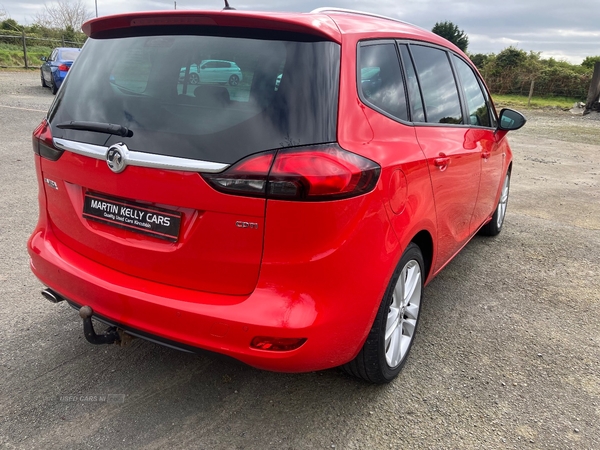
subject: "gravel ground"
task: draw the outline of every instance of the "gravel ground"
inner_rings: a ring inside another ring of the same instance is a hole
[[[38,73],[0,73],[0,127],[2,131],[0,177],[0,238],[2,253],[0,281],[6,295],[1,299],[0,335],[3,345],[0,355],[0,446],[7,448],[202,448],[206,449],[329,448],[471,448],[600,449],[600,211],[600,123],[592,117],[572,117],[568,112],[527,112],[530,123],[510,136],[515,156],[510,203],[503,232],[495,239],[476,237],[426,289],[421,324],[409,361],[395,383],[374,388],[334,370],[294,375],[263,372],[218,357],[182,353],[136,339],[128,348],[89,345],[85,340],[77,313],[64,304],[52,305],[39,296],[40,284],[29,271],[25,242],[37,219],[37,189],[31,154],[30,135],[54,98],[40,86]]]

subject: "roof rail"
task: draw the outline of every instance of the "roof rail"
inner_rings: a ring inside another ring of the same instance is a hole
[[[413,24],[397,19],[387,16],[356,10],[332,7],[320,7],[309,12],[312,14],[316,14],[330,12],[336,12],[343,13],[360,15],[379,18],[401,23],[414,26]]]

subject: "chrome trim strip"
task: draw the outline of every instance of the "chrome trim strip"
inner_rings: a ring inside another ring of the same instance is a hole
[[[84,143],[56,138],[54,138],[53,141],[54,145],[59,149],[69,151],[81,155],[86,156],[97,159],[105,160],[106,158],[107,147],[100,146]]]
[[[218,173],[228,168],[230,164],[219,163],[176,157],[132,151],[127,152],[127,165],[160,169],[212,173]],[[101,160],[106,160],[106,155],[109,147],[95,145],[58,138],[53,139],[54,144],[57,148],[75,153],[81,155]]]

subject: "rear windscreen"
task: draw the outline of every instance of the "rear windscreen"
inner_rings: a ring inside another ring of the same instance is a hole
[[[252,153],[278,148],[323,143],[335,141],[336,133],[340,51],[338,43],[308,39],[275,39],[278,33],[272,32],[273,39],[239,36],[217,36],[209,35],[161,35],[126,37],[88,40],[50,112],[53,136],[101,145],[123,142],[132,150],[215,162],[232,163]],[[130,138],[84,131],[58,129],[57,124],[71,121],[85,121],[118,124],[128,128],[134,133]]]
[[[78,57],[80,53],[78,50],[62,50],[60,53],[60,58],[67,61],[69,60],[73,61],[78,58]]]

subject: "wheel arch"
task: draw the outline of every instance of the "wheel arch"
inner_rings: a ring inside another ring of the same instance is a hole
[[[430,275],[433,264],[434,246],[433,239],[430,233],[426,230],[421,230],[409,241],[414,243],[420,248],[425,266],[424,269],[425,275],[424,279],[428,280]]]

